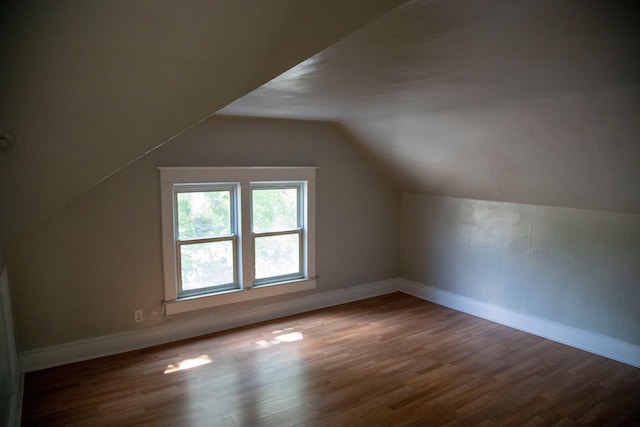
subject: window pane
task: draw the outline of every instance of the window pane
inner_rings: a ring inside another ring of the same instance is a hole
[[[214,237],[227,235],[231,234],[231,190],[223,190],[221,191],[193,192],[185,192],[177,194],[178,211],[178,239],[183,240]]]
[[[233,243],[230,239],[229,241],[222,241],[182,245],[180,246],[182,290],[187,291],[221,285],[229,284],[234,282],[234,275],[233,264],[234,260],[233,249]]]
[[[259,237],[255,237],[255,279],[257,280],[272,277],[300,273],[300,234],[293,234]]]
[[[258,233],[290,230],[294,230],[298,228],[298,187],[292,188],[254,188],[252,191],[252,214],[253,232]]]

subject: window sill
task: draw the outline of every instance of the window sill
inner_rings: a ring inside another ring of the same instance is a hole
[[[176,300],[165,303],[165,311],[166,315],[170,315],[217,306],[242,302],[274,296],[314,289],[316,286],[316,279],[307,279],[297,280],[289,282],[265,285],[249,289],[244,289],[232,290],[216,294],[191,297]]]

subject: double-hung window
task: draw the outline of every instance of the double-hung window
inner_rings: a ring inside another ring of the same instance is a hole
[[[236,273],[238,240],[237,226],[236,185],[221,184],[201,185],[175,185],[174,215],[177,267],[180,274],[177,278],[178,294],[183,297],[220,291],[236,288],[238,282]]]
[[[251,187],[251,194],[252,244],[254,257],[254,285],[270,283],[286,280],[300,279],[304,277],[303,263],[301,256],[304,252],[303,242],[304,234],[303,210],[304,202],[304,183],[253,183]]]
[[[160,167],[161,186],[165,299],[166,314],[171,314],[207,307],[311,289],[315,287],[315,167],[267,168],[196,168]]]

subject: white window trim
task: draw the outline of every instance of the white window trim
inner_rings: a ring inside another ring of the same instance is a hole
[[[308,185],[306,181],[288,181],[268,182],[263,181],[251,183],[250,191],[262,188],[277,188],[281,187],[294,188],[299,191],[298,204],[298,211],[296,214],[297,230],[293,229],[273,232],[255,232],[252,226],[251,235],[251,240],[253,261],[252,264],[255,268],[255,245],[256,239],[267,234],[276,235],[296,234],[303,238],[299,242],[300,253],[304,255],[305,251],[305,242],[304,238],[307,228],[306,213],[305,206],[307,205],[306,201],[307,187]],[[253,272],[253,286],[263,286],[275,282],[281,283],[287,281],[301,280],[300,275],[305,276],[305,256],[300,259],[299,271],[291,275],[290,279],[280,277],[268,278],[260,280],[255,277],[255,269]]]
[[[162,240],[164,268],[165,314],[170,315],[200,309],[313,289],[316,285],[315,210],[315,178],[317,167],[159,167],[161,187]],[[173,188],[175,184],[195,184],[223,183],[240,183],[240,198],[239,215],[241,223],[239,229],[242,250],[238,260],[240,288],[213,294],[178,298],[174,217],[174,205]],[[303,263],[305,278],[301,279],[264,285],[253,288],[248,278],[253,278],[253,259],[243,261],[243,257],[253,257],[250,216],[242,213],[249,212],[251,196],[251,182],[264,182],[266,181],[276,182],[289,181],[306,181],[306,189],[304,193],[306,209],[304,217],[306,233],[304,233],[306,252]]]
[[[178,211],[177,206],[177,195],[192,192],[201,192],[223,190],[229,191],[231,196],[230,205],[230,236],[215,236],[214,239],[219,240],[232,241],[234,265],[237,265],[239,261],[239,240],[237,220],[238,215],[236,215],[237,207],[237,195],[239,184],[235,183],[198,184],[184,184],[176,183],[173,187],[175,191],[172,195],[174,221]],[[181,263],[177,255],[180,251],[181,247],[189,245],[193,239],[180,239],[177,227],[175,220],[173,229],[176,260],[176,272],[181,269]],[[191,292],[184,290],[178,274],[176,274],[176,282],[178,297],[180,299],[188,297],[189,292],[193,295],[212,293],[214,288],[209,288],[199,291]],[[232,284],[238,283],[237,271],[234,267]],[[201,241],[210,239],[195,239]]]

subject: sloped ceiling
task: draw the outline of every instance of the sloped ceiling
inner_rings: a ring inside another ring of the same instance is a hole
[[[405,1],[401,0],[222,0],[211,1],[183,0],[156,1],[152,0],[77,1],[68,0],[55,2],[7,1],[0,3],[0,97],[0,134],[10,133],[17,142],[11,151],[0,154],[0,242],[57,208],[130,162],[243,95]]]
[[[219,114],[332,120],[341,123],[357,143],[380,163],[405,191],[418,191],[458,197],[640,213],[640,34],[634,2],[587,0],[444,0],[440,1],[416,0],[403,5],[224,108]]]

